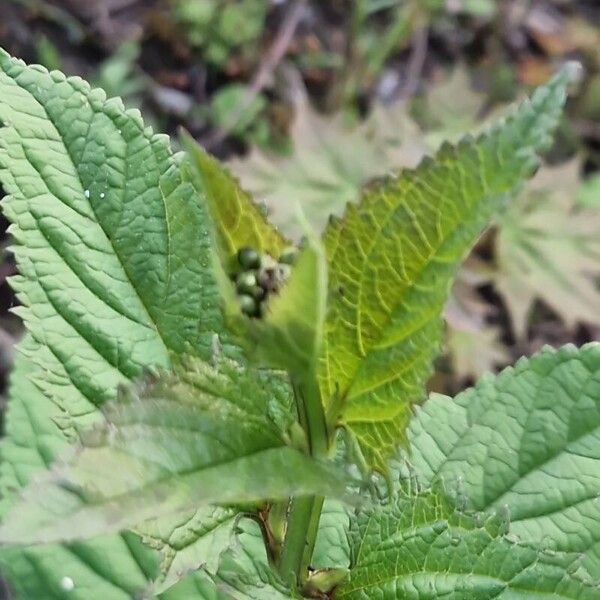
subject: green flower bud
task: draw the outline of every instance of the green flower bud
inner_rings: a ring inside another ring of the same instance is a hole
[[[241,311],[248,316],[252,317],[257,316],[258,312],[258,306],[256,302],[252,296],[246,295],[240,295],[239,297],[240,307]]]
[[[347,578],[349,573],[348,569],[332,568],[324,568],[313,572],[310,574],[305,587],[307,592],[312,595],[316,592],[323,594],[327,594],[340,584]]]
[[[254,290],[257,285],[257,281],[256,276],[253,272],[243,272],[238,275],[236,282],[236,289],[240,294],[244,294],[253,295]]]
[[[252,290],[251,294],[254,298],[255,300],[259,302],[265,299],[266,295],[266,290],[262,287],[260,285],[256,285]]]
[[[261,261],[260,255],[253,249],[248,247],[243,247],[238,250],[237,257],[239,263],[243,269],[256,269],[260,267]]]

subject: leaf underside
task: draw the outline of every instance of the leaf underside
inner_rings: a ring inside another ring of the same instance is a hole
[[[345,480],[329,465],[315,461],[300,451],[286,445],[286,435],[293,422],[290,391],[286,381],[267,377],[224,358],[214,367],[202,361],[189,359],[173,373],[165,373],[136,391],[123,393],[117,402],[107,404],[104,410],[106,423],[82,435],[82,444],[47,472],[32,481],[0,527],[0,541],[7,543],[43,543],[81,539],[138,525],[146,519],[173,515],[209,504],[239,504],[284,499],[290,496],[317,494],[339,496],[344,494]]]
[[[242,190],[237,181],[221,164],[194,141],[189,134],[184,134],[182,140],[188,155],[191,178],[195,181],[197,189],[202,189],[214,224],[216,240],[223,260],[227,265],[241,247],[250,247],[260,253],[267,253],[276,258],[286,246],[286,242],[282,235],[268,223],[264,215],[246,192]]]
[[[541,88],[508,119],[477,139],[465,139],[455,147],[445,144],[434,159],[426,159],[419,167],[367,189],[358,205],[349,205],[345,217],[331,222],[323,237],[329,266],[329,301],[320,371],[320,380],[323,396],[335,410],[340,422],[355,434],[367,460],[375,468],[385,471],[385,460],[393,448],[410,414],[410,405],[423,398],[425,384],[441,339],[441,313],[450,282],[458,265],[492,215],[536,165],[538,152],[547,147],[564,103],[567,75],[563,73]]]

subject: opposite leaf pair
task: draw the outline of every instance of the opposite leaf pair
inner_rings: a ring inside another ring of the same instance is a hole
[[[414,433],[437,400],[430,401],[410,429],[415,474],[436,493],[404,495],[384,506],[367,497],[350,525],[351,560],[335,545],[345,538],[349,513],[323,496],[347,497],[347,462],[389,473],[388,459],[403,440],[412,404],[421,400],[441,335],[441,310],[456,267],[492,214],[536,164],[536,154],[547,146],[563,103],[568,74],[562,72],[502,124],[480,138],[445,148],[418,168],[370,188],[342,221],[331,221],[321,242],[309,236],[284,286],[267,302],[262,318],[249,318],[241,312],[228,275],[239,250],[246,246],[278,258],[287,245],[227,173],[187,140],[189,160],[172,154],[166,141],[143,127],[140,117],[78,80],[24,65],[0,54],[0,178],[7,192],[4,208],[11,221],[20,276],[15,282],[29,334],[22,344],[2,450],[3,523],[0,538],[11,542],[60,542],[60,546],[4,550],[2,560],[18,597],[122,599],[142,590],[166,599],[284,598],[310,594],[323,597],[386,598],[454,596],[476,598],[505,597],[593,598],[599,570],[561,555],[553,561],[530,546],[541,542],[533,524],[516,550],[488,518],[457,516],[442,495],[452,496],[452,486],[441,488],[430,453],[461,448],[457,439],[446,449],[444,417],[432,417],[429,439]],[[486,451],[460,467],[473,470],[466,493],[458,495],[459,508],[494,509],[477,500]],[[599,395],[581,395],[581,371],[574,367],[560,379],[574,399],[596,405]],[[598,379],[598,346],[590,346],[574,359]],[[587,493],[599,493],[593,456],[585,475]],[[496,441],[475,434],[472,447],[494,452]],[[144,387],[130,383],[158,366],[158,378]],[[338,428],[346,429],[346,456],[335,454]],[[542,535],[564,550],[556,533],[549,524]],[[105,535],[133,525],[143,544],[133,534]],[[106,535],[87,542],[63,543],[81,536]],[[474,564],[474,546],[487,558]],[[510,430],[515,415],[502,416]],[[60,455],[64,460],[39,476]]]

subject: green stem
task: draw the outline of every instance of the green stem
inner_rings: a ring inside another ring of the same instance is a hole
[[[297,586],[302,586],[306,581],[316,539],[324,498],[319,496],[292,497],[288,515],[286,532],[280,558],[279,569],[286,582],[292,580]],[[326,458],[329,447],[329,436],[318,385],[315,378],[308,381],[293,383],[299,420],[306,433],[311,455],[318,458]]]
[[[300,587],[305,583],[316,539],[322,506],[324,499],[319,496],[292,497],[288,518],[286,534],[280,558],[279,571],[285,580]]]
[[[307,381],[303,382],[293,382],[293,386],[300,423],[305,431],[307,436],[311,456],[319,458],[324,458],[327,456],[329,447],[329,438],[326,419],[316,378],[311,378]]]

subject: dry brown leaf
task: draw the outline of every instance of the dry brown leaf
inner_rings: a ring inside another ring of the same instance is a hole
[[[299,204],[315,230],[322,231],[330,215],[341,215],[347,203],[355,201],[362,186],[371,180],[403,167],[415,166],[424,154],[426,149],[420,130],[407,114],[405,105],[398,104],[392,107],[377,106],[367,120],[357,125],[348,125],[342,115],[324,116],[317,113],[304,98],[296,104],[296,115],[290,134],[293,145],[292,155],[284,157],[269,155],[255,148],[247,158],[234,160],[230,164],[232,170],[240,179],[244,187],[254,194],[257,200],[266,203],[271,221],[287,236],[297,239],[304,232],[296,222],[295,203]]]
[[[577,191],[580,184],[580,161],[574,160],[555,167],[543,167],[505,214],[499,219],[495,247],[497,270],[493,277],[494,285],[505,301],[510,314],[515,334],[520,338],[525,337],[530,310],[535,299],[540,299],[556,312],[569,328],[580,322],[600,325],[600,210],[576,206]]]

